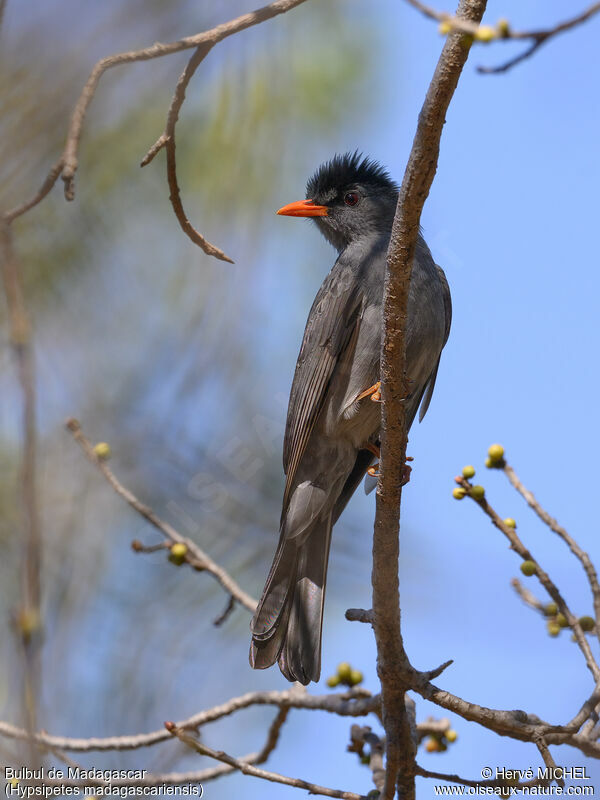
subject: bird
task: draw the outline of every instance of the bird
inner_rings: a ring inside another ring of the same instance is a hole
[[[383,303],[386,257],[400,188],[377,161],[356,151],[337,155],[319,167],[306,184],[306,199],[287,204],[276,213],[285,216],[311,218],[339,255],[321,286],[310,309],[290,393],[282,460],[286,478],[276,553],[251,625],[250,665],[262,670],[277,662],[285,678],[305,685],[320,678],[323,611],[332,528],[367,472],[374,473],[373,460],[378,456],[381,421],[380,389],[380,353],[383,324]],[[406,335],[406,360],[410,394],[405,400],[409,429],[420,406],[420,421],[430,405],[442,350],[448,339],[451,321],[451,295],[444,272],[434,261],[420,231],[418,238],[409,289]]]

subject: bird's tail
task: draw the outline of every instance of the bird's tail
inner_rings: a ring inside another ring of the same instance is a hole
[[[321,638],[326,578],[332,527],[332,512],[325,516],[316,518],[301,536],[289,537],[282,533],[276,554],[251,626],[252,636],[250,651],[250,663],[253,668],[262,669],[269,667],[278,660],[281,671],[288,680],[305,684],[319,680],[321,663]]]

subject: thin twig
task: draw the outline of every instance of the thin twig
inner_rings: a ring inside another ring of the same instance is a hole
[[[196,48],[196,55],[192,57],[186,71],[201,52],[198,64],[210,49],[225,38],[284,13],[302,4],[307,0],[276,0],[270,4],[216,26],[209,30],[168,43],[156,43],[146,48],[120,53],[103,58],[95,64],[81,92],[72,112],[62,155],[46,176],[40,188],[31,199],[0,215],[9,223],[35,206],[49,193],[60,175],[64,183],[65,198],[73,201],[75,194],[74,178],[79,164],[79,148],[84,122],[90,105],[95,96],[101,76],[112,67],[163,57],[186,50]],[[206,252],[222,260],[231,261],[221,250],[213,245],[197,232],[186,217],[179,197],[174,164],[174,139],[169,145],[172,149],[168,174],[172,202],[180,224],[189,237]],[[161,148],[167,144],[161,136],[145,158],[143,163],[152,159]],[[185,93],[187,83],[198,63],[191,70],[187,80],[181,86],[181,78],[177,88]],[[177,91],[171,106],[171,111],[175,110],[178,100]]]
[[[226,592],[232,596],[242,605],[252,612],[256,609],[256,601],[237,584],[226,571],[215,562],[193,541],[183,536],[172,526],[161,518],[148,506],[144,504],[128,489],[121,484],[107,464],[105,460],[98,458],[90,441],[86,438],[81,429],[80,423],[74,419],[69,419],[65,427],[70,431],[91,463],[98,467],[105,478],[117,494],[125,500],[133,509],[167,537],[172,542],[185,544],[187,552],[184,559],[195,569],[207,571],[214,576]]]
[[[206,253],[226,262],[233,263],[232,259],[227,256],[224,252],[207,241],[195,228],[189,220],[185,212],[182,201],[177,176],[175,129],[180,109],[185,99],[186,89],[193,75],[200,64],[211,50],[213,45],[209,43],[199,46],[190,59],[178,82],[173,100],[169,111],[165,133],[159,138],[164,140],[164,145],[167,156],[167,177],[170,193],[170,200],[176,217],[185,234]]]
[[[364,750],[364,745],[369,745],[368,762],[369,769],[371,770],[373,782],[376,788],[380,793],[383,789],[385,780],[385,770],[383,758],[385,750],[385,741],[372,731],[371,727],[353,724],[350,731],[351,743],[347,749],[351,752],[355,752],[362,757],[365,755]]]
[[[587,576],[593,598],[597,634],[600,640],[600,586],[596,570],[587,552],[582,549],[573,538],[540,504],[531,491],[524,486],[514,470],[509,464],[505,462],[503,470],[511,484],[519,493],[542,521],[565,542],[575,557],[580,561]]]
[[[529,549],[525,546],[514,528],[507,525],[485,498],[477,499],[470,495],[471,483],[462,477],[457,477],[456,482],[466,490],[468,496],[483,510],[493,523],[506,537],[509,541],[513,550],[525,561],[532,561],[535,566],[535,573],[541,583],[557,605],[560,612],[564,614],[568,624],[573,631],[577,643],[585,659],[586,664],[592,675],[596,685],[600,680],[600,669],[593,655],[588,641],[578,619],[571,611],[557,586],[536,560]]]
[[[17,369],[22,411],[22,458],[20,475],[21,529],[20,589],[21,595],[20,606],[15,615],[15,627],[23,657],[23,672],[22,709],[27,728],[32,734],[36,727],[36,703],[39,696],[41,676],[39,657],[41,618],[41,535],[36,484],[36,393],[34,359],[31,337],[31,326],[24,300],[21,273],[13,246],[12,231],[8,222],[0,219],[0,257],[2,277],[8,312],[10,342]],[[32,748],[30,754],[33,765],[36,755]]]
[[[426,736],[436,735],[439,736],[446,734],[451,728],[451,724],[449,718],[435,719],[431,717],[417,724],[417,735],[419,744]]]
[[[422,211],[436,171],[441,136],[447,110],[469,51],[463,44],[461,35],[450,35],[446,41],[425,99],[400,191],[389,247],[384,296],[384,332],[381,351],[382,406],[381,455],[373,545],[373,568],[372,572],[374,627],[378,658],[378,673],[382,688],[383,722],[386,734],[386,779],[381,800],[392,800],[398,783],[398,793],[405,800],[415,797],[415,744],[412,739],[403,696],[408,687],[399,677],[397,664],[407,660],[400,631],[400,611],[398,583],[399,535],[402,471],[405,463],[407,436],[406,406],[404,399],[409,393],[406,369],[406,318],[410,280]],[[487,0],[461,0],[456,15],[474,23],[481,21]]]
[[[533,593],[523,586],[519,579],[513,578],[510,583],[525,604],[538,611],[545,616],[546,614],[545,605],[533,595]]]
[[[365,623],[372,624],[374,619],[372,610],[368,610],[357,608],[351,608],[346,610],[345,614],[345,618],[349,621],[357,621]]]
[[[249,707],[257,705],[270,705],[285,709],[292,708],[323,711],[345,717],[358,717],[367,715],[378,710],[380,705],[380,695],[371,696],[363,689],[334,694],[320,695],[311,695],[294,687],[288,690],[282,691],[252,692],[233,698],[222,704],[202,711],[188,718],[176,723],[177,728],[193,730]],[[171,736],[162,728],[148,733],[100,738],[84,738],[64,737],[41,733],[34,734],[33,740],[40,747],[50,747],[72,752],[109,751],[114,750],[132,750],[155,745],[168,740]],[[0,722],[0,736],[17,740],[26,740],[29,735],[27,731],[5,722]]]
[[[165,726],[170,733],[196,752],[227,764],[245,774],[266,780],[307,790],[311,794],[319,795],[346,800],[365,800],[362,796],[352,792],[328,788],[299,778],[294,778],[265,770],[234,757],[223,751],[217,751],[209,747],[192,735],[174,725],[174,723],[165,723]]]
[[[556,775],[557,766],[542,735],[533,739],[547,768],[551,770],[553,775]],[[555,779],[557,783],[562,789],[566,786],[563,778],[556,777]]]
[[[235,608],[235,598],[231,594],[224,610],[218,617],[214,619],[213,624],[216,627],[220,627],[228,618]]]
[[[530,57],[546,42],[557,35],[570,30],[584,23],[600,11],[600,2],[595,2],[582,12],[550,28],[525,31],[513,30],[506,20],[500,21],[495,28],[485,26],[486,35],[482,37],[482,30],[480,25],[445,12],[440,12],[418,0],[405,0],[412,6],[429,18],[446,25],[449,31],[458,31],[485,42],[501,40],[531,40],[531,44],[526,50],[498,66],[492,67],[478,66],[477,71],[482,74],[497,74],[505,72]]]
[[[21,216],[38,204],[49,194],[61,173],[63,166],[63,158],[61,157],[53,166],[38,191],[27,201],[4,214],[5,221],[10,224],[15,219]]]

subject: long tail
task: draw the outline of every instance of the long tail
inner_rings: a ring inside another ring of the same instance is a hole
[[[321,664],[321,638],[326,580],[332,525],[332,512],[314,520],[301,536],[289,537],[282,532],[277,551],[256,612],[251,624],[252,636],[250,651],[250,663],[253,668],[262,669],[269,667],[277,661],[284,676],[291,681],[298,681],[305,685],[312,681],[319,681]]]

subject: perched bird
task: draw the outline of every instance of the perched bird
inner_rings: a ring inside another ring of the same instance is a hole
[[[337,260],[321,286],[309,314],[290,394],[284,445],[283,461],[286,478],[278,547],[251,626],[250,664],[256,669],[267,668],[277,661],[286,679],[304,684],[320,679],[322,619],[331,530],[378,453],[381,418],[379,399],[380,348],[383,324],[383,298],[386,256],[399,190],[381,165],[357,153],[338,155],[320,167],[307,183],[305,200],[285,205],[277,214],[313,218],[322,234],[339,251]],[[410,285],[406,337],[407,372],[412,392],[406,401],[409,427],[421,405],[420,420],[430,404],[442,349],[448,337],[451,319],[451,298],[444,272],[435,263],[425,242],[419,235]]]

